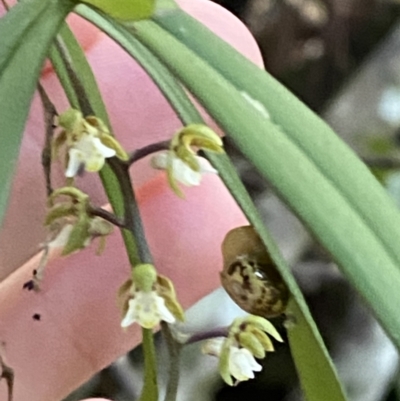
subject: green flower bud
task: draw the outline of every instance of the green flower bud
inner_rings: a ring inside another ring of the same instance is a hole
[[[259,329],[250,325],[246,326],[246,331],[250,333],[257,338],[265,350],[265,351],[269,352],[273,352],[274,348],[273,344],[271,340],[266,333]]]
[[[76,133],[80,131],[82,127],[83,115],[80,111],[72,108],[58,116],[58,125],[62,127],[68,132]]]
[[[136,288],[142,291],[147,292],[152,291],[153,287],[156,282],[157,278],[157,274],[156,270],[153,265],[149,264],[141,264],[134,267],[132,273],[133,278],[133,282]]]
[[[246,317],[246,323],[250,325],[252,325],[261,330],[265,332],[271,336],[276,340],[280,342],[284,342],[282,338],[276,329],[272,324],[271,322],[266,319],[259,316],[250,315]]]

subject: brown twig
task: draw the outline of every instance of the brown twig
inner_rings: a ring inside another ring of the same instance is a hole
[[[132,165],[135,162],[153,153],[164,150],[168,150],[169,149],[170,141],[159,141],[161,142],[154,143],[146,146],[142,148],[136,150],[130,153],[129,158],[127,162],[128,165]]]
[[[54,105],[51,101],[45,90],[42,85],[38,82],[38,90],[43,105],[45,125],[46,129],[45,142],[42,153],[42,164],[44,172],[45,177],[46,187],[47,196],[50,196],[53,191],[51,183],[51,164],[52,160],[51,156],[52,152],[51,146],[54,129],[54,117],[58,115],[57,111]]]
[[[127,228],[127,226],[125,222],[124,221],[113,214],[102,208],[97,207],[95,206],[89,205],[87,209],[88,213],[94,216],[96,216],[100,217],[116,226],[120,227],[121,228]]]
[[[185,345],[190,344],[196,343],[197,342],[206,340],[219,337],[227,337],[229,333],[229,326],[224,326],[226,327],[221,327],[213,329],[208,331],[200,332],[196,333],[191,336],[185,341]]]
[[[4,358],[0,353],[0,365],[1,371],[0,380],[4,379],[6,382],[8,390],[8,401],[12,401],[13,399],[14,376],[14,372],[12,368],[6,364]]]

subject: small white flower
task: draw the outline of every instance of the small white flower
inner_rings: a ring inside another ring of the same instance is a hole
[[[233,346],[230,347],[229,364],[229,372],[236,380],[240,381],[244,381],[254,378],[254,372],[258,372],[262,370],[262,365],[258,364],[253,356],[250,351],[245,348],[240,348]]]
[[[198,163],[200,168],[199,171],[195,171],[172,151],[166,151],[153,156],[151,161],[153,168],[166,170],[171,169],[171,176],[177,181],[187,186],[199,186],[203,174],[208,173],[218,174],[217,170],[215,170],[205,158],[195,155],[193,156]]]
[[[241,348],[236,345],[230,345],[229,348],[228,364],[227,365],[228,373],[239,382],[248,380],[254,378],[254,372],[258,372],[262,370],[262,365],[258,364],[250,351],[245,348]],[[203,348],[203,352],[207,354],[219,357],[222,351],[226,339],[222,337],[221,338],[217,338],[207,341]]]
[[[116,155],[116,151],[104,145],[99,138],[90,133],[83,133],[78,140],[73,143],[68,152],[69,160],[65,175],[67,177],[74,177],[83,163],[86,171],[94,172],[100,170],[103,166],[106,158],[112,157]]]
[[[143,291],[136,291],[133,298],[129,300],[129,307],[121,323],[121,327],[127,327],[136,322],[141,326],[145,328],[150,329],[159,324],[161,320],[162,320],[168,323],[174,323],[176,320],[174,316],[166,306],[163,298],[158,295],[156,291],[145,292]]]

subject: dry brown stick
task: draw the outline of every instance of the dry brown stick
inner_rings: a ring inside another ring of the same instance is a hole
[[[51,183],[51,168],[52,156],[51,158],[52,151],[51,147],[54,128],[54,117],[58,115],[57,111],[54,105],[51,101],[45,90],[42,85],[38,82],[38,91],[40,95],[44,110],[44,114],[45,126],[46,130],[45,141],[42,153],[42,164],[44,172],[45,177],[46,187],[47,196],[50,196],[53,191]]]
[[[4,379],[6,382],[8,390],[8,401],[12,401],[13,399],[14,376],[14,372],[12,368],[6,364],[4,358],[0,353],[0,365],[1,371],[0,380]]]

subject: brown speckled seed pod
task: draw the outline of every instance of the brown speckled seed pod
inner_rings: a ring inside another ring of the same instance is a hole
[[[224,261],[223,271],[220,273],[222,285],[233,300],[243,309],[248,313],[268,318],[278,316],[285,311],[289,297],[289,292],[274,264],[266,248],[252,226],[243,226],[231,230],[226,236],[222,245],[222,250]]]

